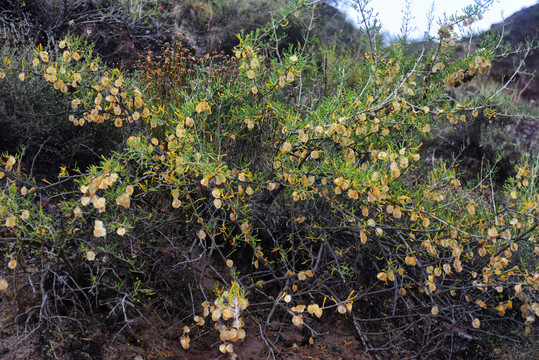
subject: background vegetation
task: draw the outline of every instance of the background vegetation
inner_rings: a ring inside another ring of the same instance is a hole
[[[236,13],[248,14],[254,5],[250,1],[222,2],[26,2],[10,1],[0,7],[4,29],[0,83],[3,137],[0,199],[1,249],[3,256],[1,313],[5,342],[25,347],[16,355],[67,358],[85,353],[105,357],[97,342],[83,343],[96,331],[137,343],[144,324],[161,318],[186,352],[213,342],[212,354],[235,358],[247,349],[241,345],[256,337],[268,358],[282,358],[283,332],[298,332],[302,346],[312,350],[327,336],[324,321],[342,322],[353,329],[364,355],[376,358],[481,358],[501,356],[518,343],[525,355],[535,352],[538,314],[538,159],[535,152],[520,148],[499,129],[521,110],[537,111],[506,100],[513,77],[497,85],[485,78],[493,62],[514,52],[495,32],[471,39],[460,57],[460,28],[472,23],[490,3],[480,1],[442,23],[437,37],[412,46],[403,38],[385,45],[366,1],[354,2],[364,19],[355,42],[347,35],[329,40],[336,22],[330,20],[331,9],[317,2],[295,1],[256,3],[266,9],[241,22],[229,21]],[[143,348],[145,356],[175,356],[155,346]],[[123,58],[117,51],[125,45],[128,52],[143,51],[141,59]],[[32,21],[13,22],[13,18],[49,19],[37,29]],[[193,38],[214,26],[220,28],[202,41]],[[188,30],[189,34],[173,35],[172,24]],[[120,44],[108,36],[123,28]],[[533,49],[534,43],[523,44],[523,56]],[[442,138],[453,146],[436,148]]]

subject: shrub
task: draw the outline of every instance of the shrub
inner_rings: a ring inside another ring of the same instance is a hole
[[[71,97],[73,125],[113,123],[132,132],[121,150],[104,158],[76,180],[75,194],[63,194],[57,209],[47,209],[45,218],[30,219],[24,211],[40,212],[21,178],[17,157],[5,155],[1,221],[18,245],[8,256],[22,260],[28,246],[49,265],[41,279],[68,277],[71,290],[81,296],[69,304],[88,312],[96,302],[127,323],[136,312],[129,309],[142,297],[161,295],[185,307],[174,286],[190,290],[192,302],[183,313],[188,318],[180,342],[187,349],[194,343],[188,335],[212,321],[219,337],[221,352],[237,358],[233,344],[248,336],[245,329],[256,329],[270,346],[278,337],[269,325],[287,323],[302,328],[308,343],[316,342],[319,317],[340,314],[350,321],[367,351],[388,357],[390,352],[433,358],[478,334],[511,336],[499,324],[502,319],[514,330],[531,333],[539,307],[536,296],[539,283],[537,268],[537,176],[539,165],[537,158],[523,157],[502,192],[488,196],[480,190],[489,185],[484,178],[464,186],[458,179],[459,168],[443,161],[427,162],[418,154],[423,140],[440,120],[454,123],[479,117],[492,118],[497,105],[488,101],[470,105],[454,104],[444,92],[487,71],[497,54],[496,38],[458,61],[451,60],[455,41],[454,23],[471,20],[482,9],[478,5],[441,27],[437,45],[415,58],[404,56],[407,50],[405,42],[382,46],[374,26],[363,29],[370,33],[362,61],[353,62],[326,49],[336,65],[349,67],[350,78],[338,71],[325,72],[331,91],[319,91],[320,79],[307,79],[305,74],[319,74],[319,64],[304,43],[276,51],[275,29],[311,13],[303,2],[292,2],[276,20],[253,32],[240,34],[233,58],[192,58],[178,46],[166,53],[159,67],[148,61],[140,68],[140,88],[117,69],[109,70],[93,58],[89,48],[77,39],[69,38],[60,44],[66,51],[52,63],[49,54],[38,48],[33,65],[19,70],[4,65],[3,74],[19,77],[20,71],[45,77],[57,90]],[[220,280],[211,291],[198,280],[211,268]],[[48,281],[53,298],[68,302],[54,281]],[[16,275],[8,274],[8,290]],[[33,190],[54,196],[43,187]],[[44,308],[45,300],[30,309]],[[67,90],[68,84],[77,90],[70,95]],[[77,268],[78,277],[69,275]]]
[[[168,17],[163,6],[156,0],[149,1],[129,0],[111,1],[101,0],[83,1],[61,0],[39,0],[19,1],[10,0],[0,3],[0,19],[5,25],[0,32],[2,36],[9,37],[10,33],[5,31],[21,33],[25,34],[31,42],[38,44],[56,44],[67,35],[78,35],[95,45],[96,52],[102,57],[104,61],[115,66],[131,67],[137,60],[139,54],[148,51],[159,51],[163,43],[176,37],[169,30],[172,20]]]
[[[43,178],[53,181],[57,178],[60,167],[84,169],[99,158],[95,151],[106,154],[115,148],[121,141],[121,134],[109,126],[91,126],[84,130],[72,126],[68,121],[70,101],[64,94],[56,90],[42,77],[30,77],[27,71],[34,58],[33,50],[28,47],[29,40],[13,34],[0,50],[3,59],[9,59],[6,67],[25,69],[16,76],[7,76],[0,84],[0,125],[5,134],[0,141],[0,150],[11,153],[22,152],[23,156],[20,160],[29,178],[34,177],[39,183]],[[55,57],[60,57],[59,53],[53,50]],[[22,73],[25,77],[22,82],[19,77]]]
[[[175,15],[178,30],[208,52],[213,51],[222,51],[230,55],[238,43],[237,34],[242,31],[248,33],[257,29],[272,21],[272,16],[280,13],[282,7],[286,7],[291,1],[244,0],[222,1],[189,0],[176,3],[172,10]],[[302,19],[297,19],[283,27],[275,27],[274,31],[279,40],[268,46],[267,50],[277,46],[280,50],[304,41],[303,35],[304,29],[309,28],[310,36],[316,38],[323,44],[329,45],[334,42],[351,48],[358,44],[361,35],[355,27],[347,21],[345,16],[329,4],[333,2],[317,2],[311,9],[311,13],[304,14]],[[316,18],[316,27],[312,20],[311,15]],[[204,41],[197,41],[201,36]]]

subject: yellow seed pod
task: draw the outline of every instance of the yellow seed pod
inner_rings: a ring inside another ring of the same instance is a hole
[[[292,323],[296,326],[301,327],[303,324],[304,323],[303,318],[301,315],[294,315],[292,319]]]
[[[8,282],[4,279],[0,279],[0,291],[5,291],[8,287]]]
[[[135,106],[138,108],[142,108],[144,104],[144,103],[140,94],[136,94],[135,97]]]
[[[443,267],[444,272],[449,275],[450,273],[451,275],[451,265],[449,264],[444,264]]]
[[[11,259],[8,264],[8,268],[12,270],[14,270],[15,269],[17,265],[17,261],[15,259]]]
[[[190,344],[190,339],[188,335],[185,335],[181,337],[180,342],[183,348],[184,349],[188,349]]]
[[[232,329],[228,330],[228,338],[227,340],[233,341],[237,341],[238,339],[238,330],[234,328],[230,328]]]
[[[103,222],[99,220],[95,220],[94,228],[94,232],[93,233],[95,237],[104,237],[106,234],[106,230],[104,227]]]
[[[103,197],[100,198],[96,196],[96,197],[93,198],[93,204],[95,208],[99,210],[99,212],[103,212],[105,211],[106,203],[106,199]]]
[[[129,194],[125,193],[124,193],[116,199],[116,201],[117,205],[121,206],[126,209],[128,209],[130,206],[130,198]]]
[[[405,263],[410,266],[415,266],[417,263],[417,258],[414,256],[406,256],[405,259]]]
[[[62,55],[63,61],[66,63],[70,61],[71,57],[71,53],[68,51],[64,51]]]
[[[285,152],[291,151],[292,147],[291,143],[287,142],[283,143],[283,144],[281,148],[282,151]]]
[[[400,287],[398,291],[401,296],[405,296],[406,294],[406,289],[402,287]]]
[[[40,57],[43,62],[47,62],[49,61],[49,57],[47,52],[43,51],[40,51],[39,56],[40,54]]]
[[[219,199],[215,199],[214,201],[214,205],[216,209],[220,209],[222,206],[222,201]]]
[[[291,71],[290,70],[287,74],[286,79],[289,83],[290,82],[294,81],[295,76],[293,72]]]
[[[368,240],[367,235],[364,233],[366,232],[360,231],[360,240],[362,244],[366,244]]]
[[[91,251],[87,251],[86,256],[87,260],[90,261],[94,261],[96,257],[96,256],[95,252],[90,250]]]
[[[497,229],[493,228],[489,228],[487,232],[488,237],[492,239],[498,236],[498,234]]]
[[[234,317],[234,313],[231,308],[228,307],[223,310],[222,311],[222,317],[225,321]]]
[[[17,217],[15,216],[10,216],[6,218],[5,225],[7,227],[15,227],[17,224]]]
[[[216,308],[212,313],[212,320],[215,322],[217,322],[221,316],[221,310],[218,308]]]
[[[204,100],[198,104],[195,109],[197,113],[207,112],[207,114],[211,114],[211,108],[207,101],[205,100]]]

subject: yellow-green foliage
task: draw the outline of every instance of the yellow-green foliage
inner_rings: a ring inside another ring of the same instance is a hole
[[[466,58],[452,63],[452,27],[443,25],[437,47],[415,59],[405,56],[405,44],[371,47],[355,65],[344,59],[355,79],[347,83],[346,73],[331,79],[332,89],[321,96],[316,82],[303,76],[317,72],[303,44],[276,54],[266,40],[273,30],[272,26],[239,36],[240,42],[231,60],[209,58],[189,62],[182,52],[171,52],[179,67],[166,67],[145,78],[139,89],[117,69],[107,70],[78,39],[67,38],[57,45],[64,52],[57,58],[38,48],[33,62],[14,69],[6,59],[0,76],[18,76],[22,82],[31,76],[44,76],[54,88],[72,98],[73,125],[108,122],[133,129],[123,148],[77,179],[77,195],[71,195],[61,202],[61,214],[37,220],[23,211],[31,209],[28,185],[24,194],[15,156],[4,157],[0,220],[19,242],[30,242],[39,234],[54,235],[44,223],[55,223],[49,227],[88,238],[76,246],[91,263],[99,253],[119,256],[134,267],[142,253],[129,258],[109,246],[140,238],[133,230],[136,222],[144,221],[142,228],[165,224],[170,215],[183,216],[185,221],[170,223],[163,228],[173,234],[180,227],[182,234],[171,240],[164,232],[152,234],[189,250],[188,261],[215,253],[231,270],[214,295],[201,294],[207,300],[196,304],[195,324],[203,327],[210,313],[222,340],[221,351],[235,357],[232,342],[245,338],[245,312],[256,305],[270,323],[275,312],[288,313],[291,324],[301,326],[330,309],[355,317],[371,298],[380,299],[380,315],[405,315],[420,325],[425,314],[455,321],[471,330],[488,326],[494,315],[521,314],[527,332],[539,313],[539,274],[536,267],[538,226],[537,159],[523,157],[515,178],[508,181],[506,191],[486,198],[480,190],[489,185],[483,180],[468,187],[459,183],[459,167],[437,160],[427,172],[419,152],[422,142],[438,121],[455,123],[479,116],[491,118],[496,114],[488,100],[479,106],[450,103],[444,91],[485,72],[496,55],[495,44],[468,54]],[[181,344],[189,348],[191,327],[185,327]],[[284,26],[300,9],[293,9],[278,26]],[[255,292],[260,300],[259,305],[247,300]],[[268,290],[270,285],[278,288],[274,295]],[[136,282],[131,298],[140,290]],[[175,82],[163,85],[168,76]]]

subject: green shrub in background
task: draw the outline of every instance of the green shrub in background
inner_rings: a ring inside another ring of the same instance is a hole
[[[57,177],[60,167],[83,169],[99,159],[99,155],[112,151],[121,141],[121,134],[110,126],[101,127],[91,126],[83,131],[73,126],[68,122],[70,102],[62,93],[57,91],[42,77],[26,77],[26,73],[25,78],[22,82],[18,76],[10,76],[0,83],[0,125],[5,134],[0,141],[0,150],[12,153],[23,151],[22,163],[30,178],[35,177],[38,182],[44,178],[51,182]],[[6,65],[10,67],[24,68],[31,64],[34,57],[33,50],[27,47],[28,40],[15,35],[5,42],[1,50],[3,59],[10,59],[11,63]],[[55,57],[60,55],[56,52]]]
[[[187,0],[189,1],[174,2],[170,12],[175,18],[175,22],[179,32],[183,34],[192,43],[196,43],[207,51],[223,51],[229,55],[238,42],[237,34],[243,31],[248,33],[272,21],[273,17],[280,12],[280,8],[290,1],[244,0],[221,1],[203,0]],[[361,34],[352,24],[347,21],[346,16],[330,5],[334,5],[332,1],[326,2],[312,2],[311,14],[316,22],[307,17],[302,21],[291,22],[285,27],[276,26],[274,30],[279,41],[272,44],[267,49],[277,48],[281,50],[304,41],[303,34],[304,30],[309,28],[310,37],[316,36],[322,44],[328,44],[334,43],[351,48],[359,44]]]
[[[56,183],[44,188],[27,179],[17,155],[4,155],[0,220],[7,235],[3,251],[9,261],[2,284],[5,299],[12,300],[39,277],[41,284],[33,301],[17,316],[31,329],[61,330],[77,316],[56,317],[57,304],[85,313],[102,309],[118,324],[129,324],[141,311],[140,303],[185,315],[181,345],[186,349],[197,344],[191,337],[201,329],[216,329],[221,352],[237,358],[234,344],[245,338],[249,327],[268,340],[268,350],[275,357],[273,325],[283,323],[303,328],[309,343],[317,342],[318,318],[340,314],[352,323],[366,351],[382,357],[404,352],[410,357],[439,357],[443,348],[479,335],[517,337],[531,332],[538,312],[537,232],[539,159],[523,156],[503,190],[488,194],[488,176],[464,186],[459,180],[459,167],[442,161],[427,161],[419,155],[422,142],[439,122],[457,123],[478,118],[493,119],[498,105],[491,96],[478,103],[454,103],[445,92],[486,72],[498,54],[495,37],[460,60],[452,60],[456,37],[453,24],[472,21],[483,9],[479,5],[468,8],[464,16],[450,19],[440,29],[436,46],[425,50],[416,58],[407,56],[406,42],[383,46],[374,27],[365,22],[365,50],[352,59],[327,46],[320,55],[305,42],[279,50],[277,28],[296,22],[311,24],[312,5],[293,0],[266,26],[249,33],[241,33],[233,58],[213,57],[193,59],[177,45],[159,59],[147,58],[132,80],[118,70],[104,67],[79,38],[67,38],[59,43],[57,56],[38,47],[32,60],[14,67],[5,58],[0,77],[24,81],[43,77],[70,106],[69,120],[78,127],[111,124],[131,132],[123,147],[75,178],[76,185],[67,191]],[[220,280],[211,290],[203,286],[200,279],[211,270]],[[357,2],[362,12],[368,2]],[[500,327],[500,318],[511,326]],[[33,260],[41,266],[28,267]]]
[[[0,3],[0,20],[2,24],[0,31],[0,36],[9,39],[13,34],[24,35],[27,39],[27,44],[56,44],[67,35],[78,35],[94,45],[96,53],[100,55],[107,64],[129,68],[138,60],[139,55],[147,51],[159,51],[164,43],[177,37],[173,33],[173,22],[165,8],[167,1],[156,1],[122,0],[118,1],[96,0],[87,1],[57,0],[31,0],[27,1],[7,0]]]

